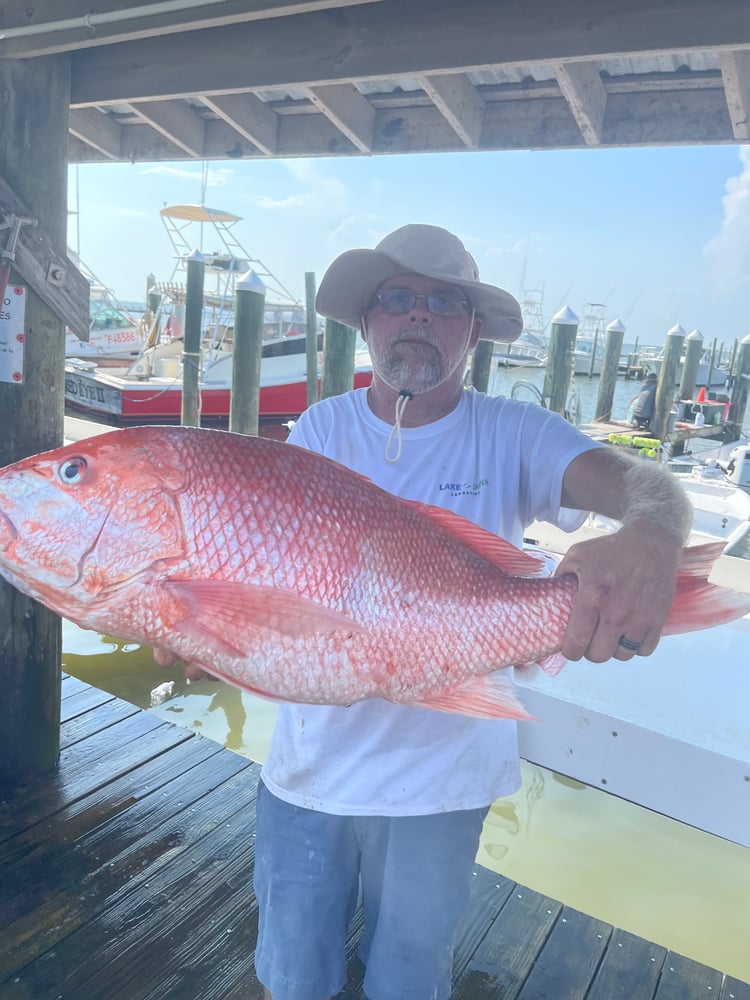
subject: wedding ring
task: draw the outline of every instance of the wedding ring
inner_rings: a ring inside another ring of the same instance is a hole
[[[618,644],[628,651],[633,652],[637,652],[641,648],[642,642],[634,642],[628,639],[623,635],[618,639]]]

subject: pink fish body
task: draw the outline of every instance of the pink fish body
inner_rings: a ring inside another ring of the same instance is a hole
[[[526,718],[505,676],[491,673],[501,667],[548,659],[558,653],[577,588],[575,577],[537,578],[539,560],[449,512],[398,499],[330,460],[287,444],[200,428],[142,427],[110,432],[0,469],[0,576],[80,626],[146,644],[189,661],[237,686],[278,700],[343,705],[371,697],[482,716]],[[722,544],[689,550],[669,625],[674,632],[725,622],[750,611],[750,596],[707,585],[706,578]]]

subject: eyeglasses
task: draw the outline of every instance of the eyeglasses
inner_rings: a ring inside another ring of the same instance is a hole
[[[406,314],[414,308],[418,300],[424,299],[428,310],[432,314],[444,317],[453,317],[471,311],[471,304],[467,298],[454,291],[435,292],[424,294],[415,292],[410,289],[393,287],[377,293],[373,296],[371,306],[376,305],[384,312],[394,315]]]

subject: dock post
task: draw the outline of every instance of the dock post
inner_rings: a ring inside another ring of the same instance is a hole
[[[62,630],[59,616],[4,581],[0,583],[0,784],[14,785],[53,768],[58,760],[60,703]],[[60,249],[66,247],[67,125],[70,96],[70,55],[64,54],[35,59],[0,59],[0,176]],[[25,334],[23,365],[24,382],[0,382],[0,467],[63,444],[65,335],[64,322],[11,267],[10,282],[27,286],[23,327]]]
[[[181,422],[183,426],[200,426],[200,389],[203,298],[205,271],[205,260],[198,250],[194,250],[187,259],[186,294],[184,326],[182,383]]]
[[[229,430],[236,433],[257,436],[259,429],[260,382],[265,300],[265,285],[252,270],[240,277],[236,284],[235,323],[233,343],[232,372]]]
[[[660,441],[666,440],[668,422],[675,396],[675,388],[680,367],[685,339],[685,330],[678,324],[667,332],[664,358],[659,375],[655,400],[654,413],[650,423],[651,434]]]
[[[707,395],[712,385],[712,379],[716,361],[717,338],[715,337],[712,342],[706,380]]]
[[[685,339],[685,362],[682,371],[679,389],[679,400],[694,400],[697,381],[697,376],[700,360],[703,353],[703,338],[701,332],[697,329],[691,332]]]
[[[730,407],[728,415],[728,419],[739,427],[744,425],[745,415],[750,389],[750,333],[740,342],[731,392]]]
[[[601,372],[594,421],[605,422],[611,420],[612,414],[612,407],[625,329],[622,322],[617,318],[606,327],[606,340]]]
[[[354,377],[354,365],[356,342],[356,330],[335,320],[327,319],[324,338],[323,365],[321,388],[321,399],[347,392],[353,387]]]
[[[316,297],[316,278],[314,272],[305,272],[306,311],[306,399],[308,407],[318,401],[319,389],[318,366],[318,325],[315,305]]]
[[[549,353],[544,382],[543,395],[549,399],[549,409],[562,415],[565,414],[568,391],[573,369],[573,352],[578,329],[579,318],[569,307],[565,307],[552,317],[549,344]]]
[[[496,344],[492,341],[479,339],[473,352],[471,368],[471,384],[479,391],[486,393],[488,389],[492,363],[493,352]]]

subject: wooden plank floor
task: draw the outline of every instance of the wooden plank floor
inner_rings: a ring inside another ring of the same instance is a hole
[[[263,992],[252,971],[258,911],[252,890],[255,800],[259,766],[218,745],[159,719],[69,676],[63,680],[61,755],[57,771],[3,794],[0,810],[0,1000],[260,1000]],[[706,1000],[750,1000],[750,986],[565,906],[478,866],[456,953],[453,1000]],[[348,942],[349,980],[339,1000],[359,1000],[362,969],[354,954],[361,925],[356,918]]]

